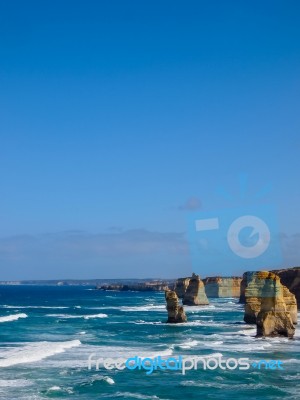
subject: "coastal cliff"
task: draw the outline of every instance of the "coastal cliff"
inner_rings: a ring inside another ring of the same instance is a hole
[[[217,298],[228,297],[240,297],[240,291],[242,278],[238,277],[208,277],[203,280],[205,286],[205,290],[207,297],[213,297]]]
[[[274,273],[266,271],[252,273],[252,278],[245,290],[245,308],[244,321],[247,323],[256,323],[257,327],[257,336],[280,336],[293,337],[295,330],[294,326],[297,322],[297,308],[295,296],[280,282],[280,278]]]
[[[167,323],[183,323],[187,321],[187,319],[183,306],[179,305],[179,300],[177,295],[175,291],[174,291],[169,290],[165,291],[165,297],[167,304],[168,318]]]
[[[199,275],[193,274],[191,278],[190,279],[189,284],[184,295],[183,300],[183,304],[186,305],[208,305],[209,303],[207,296],[206,296],[204,284],[202,280],[200,279]]]

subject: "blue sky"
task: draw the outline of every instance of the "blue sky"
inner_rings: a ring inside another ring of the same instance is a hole
[[[192,269],[186,234],[188,212],[193,209],[210,210],[237,206],[240,173],[248,174],[247,200],[251,202],[256,192],[271,182],[272,190],[264,200],[277,205],[280,231],[285,251],[283,265],[300,264],[299,204],[300,138],[299,90],[300,50],[299,1],[265,1],[186,1],[108,1],[1,1],[0,6],[0,248],[1,279],[144,277],[153,276],[174,277],[189,273]],[[216,195],[216,188],[221,185],[233,195],[233,202]]]

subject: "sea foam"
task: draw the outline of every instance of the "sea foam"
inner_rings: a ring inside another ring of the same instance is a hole
[[[75,347],[80,346],[81,342],[78,340],[70,340],[72,341],[58,342],[46,342],[48,341],[40,342],[29,343],[24,346],[14,348],[6,352],[5,353],[5,358],[0,358],[0,367],[7,367],[19,364],[37,362],[42,360],[53,355],[65,352],[65,350]]]
[[[77,319],[81,318],[86,319],[103,318],[107,318],[108,316],[109,315],[102,313],[98,313],[100,314],[85,315],[81,315],[63,314],[46,314],[47,317],[52,317],[66,319]]]
[[[6,322],[15,321],[21,318],[27,318],[28,316],[28,315],[24,313],[20,313],[18,314],[14,314],[0,317],[0,323]]]

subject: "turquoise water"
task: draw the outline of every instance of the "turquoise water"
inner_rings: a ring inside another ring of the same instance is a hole
[[[300,333],[298,328],[294,339],[256,339],[254,326],[243,323],[243,307],[234,299],[212,299],[208,307],[185,307],[189,323],[177,325],[167,325],[164,293],[103,292],[84,287],[12,286],[1,286],[0,294],[0,399],[8,399],[120,399],[246,399],[250,397],[261,399],[300,399]],[[93,352],[97,357],[126,358],[138,355],[142,357],[169,356],[216,356],[241,358],[247,357],[251,360],[283,360],[283,370],[259,370],[252,368],[246,371],[234,370],[191,370],[182,375],[180,371],[154,371],[150,376],[143,370],[109,370],[102,368],[88,370],[88,358]]]

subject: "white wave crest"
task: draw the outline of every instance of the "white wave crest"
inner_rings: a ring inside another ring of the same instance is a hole
[[[84,319],[102,318],[107,318],[108,316],[109,315],[102,313],[98,313],[100,314],[96,314],[83,316]]]
[[[184,349],[189,349],[198,345],[198,341],[194,340],[189,340],[187,341],[182,343],[177,346],[181,348]]]
[[[7,367],[19,364],[37,362],[42,360],[45,358],[53,356],[53,355],[65,352],[65,350],[75,347],[80,346],[81,342],[78,340],[70,340],[72,341],[58,342],[39,342],[29,343],[22,347],[17,347],[4,353],[6,358],[0,358],[0,367]]]
[[[77,319],[81,318],[85,319],[102,318],[107,318],[108,316],[107,314],[99,313],[100,314],[84,315],[80,315],[62,314],[48,314],[45,316],[50,317],[66,319]]]
[[[111,385],[115,384],[115,382],[112,378],[108,376],[97,375],[93,377],[92,382],[101,381],[103,381]]]
[[[28,317],[27,314],[23,313],[18,313],[20,314],[14,314],[0,317],[0,323],[5,322],[15,321],[21,318],[26,318]]]
[[[120,307],[121,312],[122,311],[129,312],[134,312],[153,311],[166,311],[166,306],[164,305],[158,305],[148,304],[150,305],[140,306],[124,306]]]

